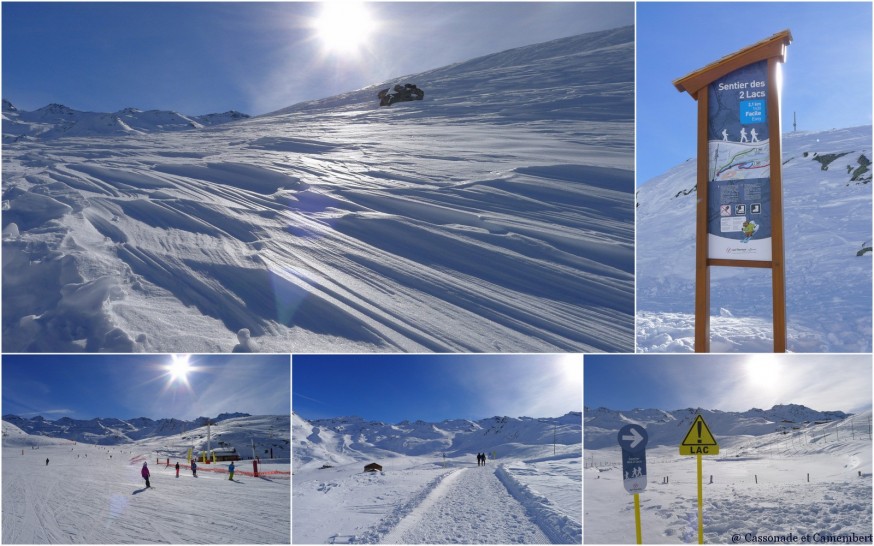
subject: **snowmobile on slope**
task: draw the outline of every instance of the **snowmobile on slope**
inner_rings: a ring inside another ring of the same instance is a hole
[[[424,91],[413,84],[408,83],[402,86],[398,84],[393,87],[394,93],[389,92],[391,88],[387,88],[380,91],[377,96],[380,100],[380,106],[389,106],[397,102],[403,102],[417,100],[422,100],[424,97]]]

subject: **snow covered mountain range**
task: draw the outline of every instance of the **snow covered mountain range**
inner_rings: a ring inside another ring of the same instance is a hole
[[[289,420],[287,416],[253,416],[243,413],[225,413],[213,418],[200,417],[192,421],[185,421],[174,419],[163,419],[155,420],[143,417],[133,419],[97,418],[90,420],[79,420],[64,418],[52,421],[39,417],[26,419],[13,415],[3,416],[4,431],[8,432],[6,426],[13,427],[30,438],[39,437],[62,439],[96,445],[119,445],[143,441],[154,444],[179,445],[195,445],[198,449],[205,448],[207,441],[206,421],[211,421],[210,434],[213,447],[225,445],[236,448],[242,453],[251,453],[251,438],[258,437],[258,444],[268,444],[275,449],[275,456],[288,456]]]
[[[720,437],[745,435],[758,436],[810,425],[842,420],[852,416],[841,411],[816,411],[800,404],[776,405],[768,410],[754,408],[744,412],[730,412],[692,408],[670,411],[655,409],[635,409],[628,411],[621,411],[604,408],[584,408],[584,443],[586,450],[617,446],[617,434],[620,428],[627,424],[637,424],[646,428],[650,436],[649,443],[653,445],[679,445],[692,425],[697,415],[701,415],[718,441]]]
[[[872,348],[872,126],[865,126],[827,131],[787,133],[783,135],[783,164],[787,337],[789,352],[870,352]],[[696,161],[692,158],[640,186],[637,195],[637,262],[638,350],[650,352],[691,352],[694,338]],[[768,352],[772,351],[771,271],[745,268],[711,267],[711,352]]]
[[[34,111],[21,111],[8,100],[2,99],[2,131],[4,143],[37,138],[41,140],[75,136],[82,137],[99,137],[120,136],[170,131],[181,131],[206,127],[249,118],[250,116],[233,110],[219,114],[210,114],[199,116],[189,116],[170,111],[156,110],[143,111],[135,108],[128,108],[112,113],[103,113],[79,111],[60,104],[51,104]]]
[[[8,352],[233,352],[561,352],[632,351],[634,346],[634,28],[624,27],[516,49],[403,78],[425,89],[425,100],[379,108],[375,93],[384,84],[254,118],[198,130],[3,143],[3,351]]]
[[[379,458],[403,456],[470,457],[479,452],[497,452],[501,458],[522,457],[542,451],[543,446],[556,444],[564,451],[575,445],[578,451],[581,440],[582,413],[571,412],[558,418],[496,417],[474,421],[462,419],[432,423],[420,421],[391,424],[367,421],[359,417],[346,417],[308,421],[296,414],[292,414],[292,437],[295,467],[323,463],[342,464]]]

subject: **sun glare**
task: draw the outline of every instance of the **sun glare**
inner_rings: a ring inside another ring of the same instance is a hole
[[[558,364],[562,372],[563,378],[567,383],[574,385],[582,385],[583,377],[583,368],[582,359],[577,356],[568,356],[561,359]]]
[[[189,362],[189,355],[173,355],[171,363],[167,367],[170,377],[170,382],[180,381],[187,384],[188,374],[192,368]]]
[[[366,44],[376,29],[376,24],[363,2],[324,2],[322,11],[313,24],[319,37],[326,49],[341,53],[355,53]]]
[[[744,370],[747,382],[752,386],[764,392],[773,392],[781,385],[784,380],[783,375],[783,366],[777,359],[770,355],[753,355],[748,358],[744,364]]]

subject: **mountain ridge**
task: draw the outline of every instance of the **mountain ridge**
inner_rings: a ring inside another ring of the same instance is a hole
[[[778,404],[767,410],[752,408],[743,412],[693,408],[687,408],[668,411],[654,408],[625,410],[616,410],[602,407],[596,408],[584,407],[584,444],[587,449],[615,446],[618,429],[627,424],[636,424],[646,428],[650,436],[650,443],[654,445],[678,445],[698,415],[702,416],[714,435],[718,437],[748,435],[757,436],[789,430],[793,428],[844,420],[854,415],[840,411],[817,411],[800,404]]]
[[[320,463],[343,464],[375,457],[426,456],[465,457],[478,452],[497,453],[499,457],[512,456],[520,457],[533,456],[541,452],[544,446],[562,446],[565,452],[582,441],[582,412],[570,412],[562,416],[541,418],[497,416],[474,421],[466,419],[446,419],[439,422],[413,421],[405,420],[395,424],[387,424],[380,421],[368,421],[359,417],[348,417],[308,420],[292,413],[292,442],[296,462],[304,465]]]
[[[209,422],[213,424],[241,417],[251,417],[250,413],[221,413],[214,418],[202,417],[188,421],[171,418],[153,419],[145,417],[137,417],[128,419],[112,418],[73,419],[69,417],[63,417],[53,421],[38,415],[28,419],[12,414],[3,415],[2,420],[14,425],[28,434],[107,445],[118,443],[131,442],[148,438],[171,436],[205,426]]]
[[[198,129],[251,118],[251,116],[234,110],[197,116],[184,115],[170,110],[145,110],[129,107],[111,113],[101,112],[80,111],[58,103],[52,103],[32,111],[19,110],[9,99],[2,99],[2,109],[3,115],[2,132],[4,141],[19,141],[25,139],[48,140],[72,136],[117,136]]]

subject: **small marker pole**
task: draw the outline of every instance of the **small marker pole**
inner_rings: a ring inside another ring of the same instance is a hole
[[[704,544],[703,535],[703,495],[702,462],[702,454],[698,453],[697,456],[698,502],[698,544]]]
[[[634,494],[635,519],[636,535],[637,544],[642,544],[641,520],[640,515],[640,509],[639,494]]]

